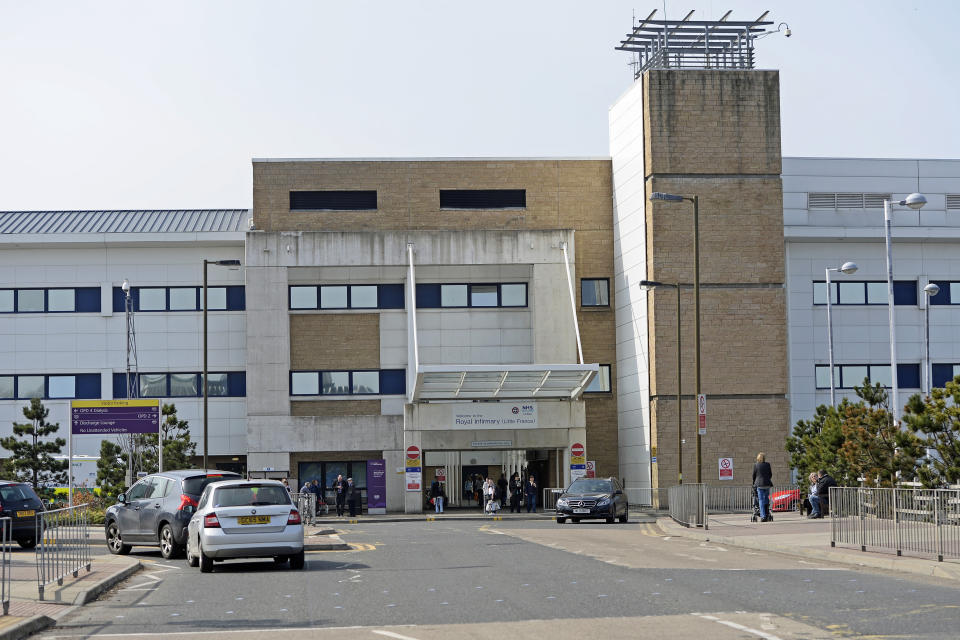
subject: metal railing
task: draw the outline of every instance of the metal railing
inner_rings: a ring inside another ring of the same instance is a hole
[[[0,518],[0,564],[2,564],[2,571],[0,571],[0,602],[2,602],[2,607],[3,615],[7,615],[9,611],[11,595],[12,566],[11,545],[12,518],[8,517]]]
[[[667,510],[669,502],[669,488],[648,488],[630,487],[625,490],[631,509],[635,508],[661,510]]]
[[[669,487],[668,494],[669,512],[674,521],[688,527],[702,527],[708,530],[708,519],[706,499],[706,485],[691,483]]]
[[[302,519],[311,523],[315,521],[318,514],[317,495],[309,492],[298,493],[292,492],[291,497],[301,514]],[[329,507],[325,501],[319,509],[324,511],[325,514],[329,512]]]
[[[753,487],[749,485],[727,485],[723,486],[707,486],[706,506],[711,513],[753,513]],[[805,496],[803,491],[795,483],[785,485],[774,485],[770,490],[770,507],[779,511],[792,511],[799,510]],[[781,493],[781,498],[775,503],[773,497]]]
[[[543,511],[556,510],[556,500],[564,493],[565,489],[563,488],[544,488],[543,493],[542,504],[537,506],[542,508]]]
[[[831,521],[831,546],[842,545],[859,546],[862,552],[870,548],[894,550],[899,557],[904,551],[924,555],[935,555],[940,562],[945,558],[960,558],[960,489],[902,489],[880,488],[831,487],[829,497]]]
[[[64,577],[70,573],[75,579],[82,567],[89,572],[91,568],[90,537],[87,510],[88,504],[37,513],[36,528],[36,562],[38,581],[39,599],[44,600],[44,587],[55,582],[62,586]]]

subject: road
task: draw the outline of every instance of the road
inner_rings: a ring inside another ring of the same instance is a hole
[[[654,524],[605,525],[503,520],[495,522],[456,521],[372,523],[342,526],[342,538],[356,547],[353,551],[310,552],[304,572],[275,566],[269,561],[231,561],[217,565],[212,575],[189,568],[183,560],[163,561],[155,550],[136,548],[147,568],[95,602],[64,617],[43,638],[180,636],[212,639],[232,637],[440,639],[453,637],[568,638],[591,636],[607,638],[665,637],[720,640],[748,638],[775,639],[857,637],[956,639],[960,615],[960,584],[882,572],[832,567],[792,556],[745,550],[664,535]]]

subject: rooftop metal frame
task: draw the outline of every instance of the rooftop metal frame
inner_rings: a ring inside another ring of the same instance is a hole
[[[635,80],[645,71],[651,69],[754,69],[754,41],[767,32],[766,27],[772,25],[773,21],[764,21],[769,11],[752,21],[729,21],[730,10],[717,21],[704,21],[690,20],[695,11],[691,11],[681,20],[653,20],[657,10],[653,11],[637,25],[615,49],[630,52],[635,56],[633,63]]]

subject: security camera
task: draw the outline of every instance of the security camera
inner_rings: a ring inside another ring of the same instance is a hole
[[[249,218],[248,221],[248,229],[251,230],[256,230],[255,224],[253,218]]]
[[[789,38],[792,34],[792,32],[788,27],[785,31],[785,37]]]

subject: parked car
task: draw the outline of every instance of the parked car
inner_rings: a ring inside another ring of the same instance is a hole
[[[799,489],[792,489],[790,490],[778,491],[770,495],[771,510],[779,512],[784,511],[792,511],[798,509],[803,501]]]
[[[11,539],[16,541],[22,548],[31,549],[37,545],[37,523],[40,518],[39,513],[45,511],[42,501],[37,495],[30,484],[4,481],[0,481],[0,517],[10,517],[12,522]]]
[[[213,482],[241,478],[239,474],[224,471],[176,470],[149,475],[141,479],[126,492],[117,496],[117,503],[108,508],[105,515],[105,534],[109,551],[114,554],[128,554],[134,545],[159,546],[163,557],[169,559],[182,553],[186,539],[186,526],[192,516],[204,489]]]
[[[304,565],[304,530],[300,514],[286,488],[277,480],[235,480],[212,484],[204,490],[196,510],[189,522],[186,552],[188,564],[193,567],[199,566],[202,572],[212,571],[214,561],[238,558],[273,558],[278,564],[289,561],[292,569],[302,569]]]
[[[627,499],[618,480],[614,477],[606,478],[587,478],[583,477],[575,480],[558,499],[556,505],[556,521],[562,525],[568,517],[575,523],[583,519],[603,519],[612,524],[617,517],[621,523],[627,523],[629,506]]]

